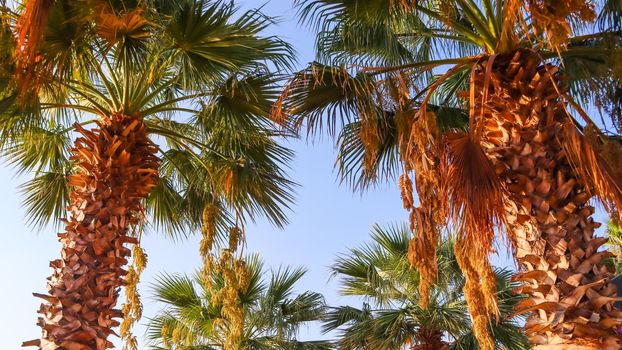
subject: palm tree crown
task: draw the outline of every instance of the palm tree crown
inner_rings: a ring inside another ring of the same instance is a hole
[[[338,349],[397,349],[401,348],[420,349],[474,349],[478,347],[474,337],[466,303],[462,290],[465,279],[459,267],[453,252],[455,242],[450,238],[438,246],[438,264],[442,272],[432,289],[430,303],[425,307],[420,306],[418,287],[420,280],[420,274],[409,266],[408,247],[411,232],[405,224],[385,227],[373,226],[370,242],[341,256],[331,268],[333,274],[342,281],[340,291],[343,295],[363,297],[365,302],[360,309],[350,306],[330,308],[325,318],[324,331],[339,330]],[[491,326],[497,349],[528,349],[527,339],[521,333],[519,326],[521,319],[514,316],[513,308],[524,297],[511,292],[517,285],[510,281],[511,271],[498,269],[496,273],[501,318],[499,323]]]
[[[292,200],[293,183],[287,180],[282,169],[293,154],[271,139],[283,134],[272,128],[268,118],[272,102],[278,96],[277,77],[267,68],[270,63],[278,69],[291,67],[292,51],[290,46],[277,38],[260,34],[273,20],[255,9],[239,14],[232,3],[178,0],[161,2],[53,1],[36,48],[38,57],[28,68],[34,70],[37,79],[25,83],[11,79],[17,72],[9,51],[14,49],[10,32],[16,24],[15,13],[7,8],[3,30],[5,58],[2,92],[1,151],[22,172],[34,172],[35,178],[23,185],[28,213],[34,224],[41,224],[62,216],[67,198],[66,174],[72,171],[69,152],[75,135],[73,125],[91,126],[99,119],[115,114],[140,115],[146,124],[149,135],[158,143],[158,152],[162,162],[159,173],[161,180],[146,203],[154,223],[172,233],[195,231],[200,225],[203,206],[207,202],[239,211],[246,217],[264,214],[279,227],[286,222],[283,210]]]
[[[42,224],[62,216],[69,205],[69,217],[61,241],[63,248],[62,258],[53,262],[54,274],[48,287],[49,295],[38,295],[46,301],[40,309],[43,338],[25,343],[43,348],[104,349],[113,346],[106,338],[119,323],[115,318],[124,317],[120,332],[129,348],[136,348],[136,340],[128,330],[140,316],[141,309],[136,286],[146,261],[140,248],[133,248],[135,258],[126,272],[124,268],[131,253],[126,245],[138,244],[146,219],[172,236],[194,232],[209,224],[210,240],[218,239],[261,215],[279,227],[287,223],[285,212],[292,201],[293,182],[286,178],[284,169],[293,154],[274,140],[284,134],[273,127],[269,117],[272,103],[278,95],[277,76],[270,69],[290,69],[293,60],[291,47],[280,39],[261,34],[274,21],[256,9],[240,13],[232,2],[195,0],[158,1],[30,0],[14,8],[2,7],[2,78],[0,82],[0,153],[21,171],[35,174],[23,187],[26,209],[33,223]],[[127,302],[120,312],[114,308],[120,287],[126,285]]]
[[[324,311],[324,301],[321,294],[308,291],[298,294],[294,292],[295,285],[304,275],[305,269],[283,267],[268,273],[260,259],[256,256],[247,257],[248,280],[245,289],[241,291],[240,299],[245,312],[244,337],[238,349],[329,349],[329,343],[321,341],[300,341],[296,339],[301,326],[320,319]],[[218,304],[214,302],[214,294],[211,287],[206,284],[206,280],[198,275],[192,278],[186,276],[165,274],[160,276],[154,285],[154,297],[166,306],[161,312],[150,320],[148,330],[148,337],[153,341],[154,349],[221,349],[229,326]],[[216,290],[222,286],[222,276],[214,274],[211,281],[215,286]]]

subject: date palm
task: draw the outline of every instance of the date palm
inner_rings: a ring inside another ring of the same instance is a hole
[[[43,349],[102,350],[113,346],[108,339],[122,316],[121,335],[130,347],[137,345],[127,330],[142,313],[135,287],[146,259],[137,245],[147,217],[158,228],[176,236],[201,228],[205,206],[218,209],[210,220],[222,231],[262,214],[279,227],[286,222],[284,210],[291,201],[292,183],[285,178],[282,168],[291,156],[290,151],[278,145],[273,137],[283,134],[273,129],[268,118],[272,103],[278,93],[275,76],[267,67],[288,68],[291,61],[291,48],[279,39],[260,34],[273,21],[256,10],[237,14],[233,3],[181,0],[169,1],[50,1],[45,10],[28,2],[22,15],[11,8],[3,8],[0,150],[21,172],[33,173],[33,179],[24,184],[26,210],[34,223],[42,224],[68,213],[64,231],[58,235],[62,244],[61,258],[52,262],[53,274],[49,279],[47,294],[34,294],[44,299],[38,324],[43,330],[42,338],[23,343]],[[22,37],[11,34],[24,28],[25,23],[42,26]],[[116,309],[120,288],[126,284],[128,303]],[[14,51],[31,50],[14,60]],[[135,254],[131,267],[127,266],[132,250]],[[22,20],[37,12],[36,20]]]
[[[308,291],[297,294],[293,293],[295,286],[305,274],[305,269],[284,267],[268,272],[260,259],[256,256],[251,256],[246,267],[248,275],[247,283],[240,297],[246,314],[243,337],[238,349],[280,349],[285,350],[302,349],[317,350],[330,349],[330,343],[323,341],[300,341],[296,339],[300,327],[321,319],[325,309],[323,297],[319,293]],[[153,345],[152,349],[222,349],[228,326],[218,302],[214,301],[215,291],[222,287],[223,276],[216,274],[211,275],[211,285],[198,275],[193,278],[186,276],[165,274],[160,276],[154,285],[154,298],[166,306],[148,323],[147,334]]]
[[[385,227],[373,226],[370,242],[341,255],[331,268],[333,275],[341,280],[340,292],[344,295],[363,298],[365,302],[361,309],[350,306],[330,308],[325,317],[324,331],[338,330],[337,348],[345,350],[364,349],[414,349],[418,350],[463,349],[477,349],[462,288],[464,284],[464,276],[460,270],[453,251],[455,243],[450,236],[439,244],[437,256],[439,265],[443,273],[432,288],[430,301],[426,307],[420,307],[418,289],[420,274],[411,268],[407,255],[411,234],[407,224]],[[527,339],[520,331],[520,318],[515,316],[513,308],[523,297],[511,292],[519,285],[510,281],[511,271],[499,269],[495,270],[498,286],[499,305],[501,313],[500,322],[491,326],[490,331],[494,336],[496,349],[529,349]]]
[[[599,105],[606,128],[619,128],[621,87],[619,66],[621,49],[619,1],[603,1],[593,4],[582,1],[483,1],[297,0],[301,20],[317,30],[317,61],[292,77],[273,113],[275,119],[298,130],[305,124],[310,132],[325,130],[337,136],[339,174],[360,191],[379,181],[399,179],[404,207],[410,211],[411,225],[419,234],[411,242],[411,261],[421,274],[421,300],[424,307],[438,271],[435,254],[440,230],[449,218],[461,232],[455,255],[467,278],[465,290],[476,335],[483,349],[491,349],[494,343],[487,330],[498,314],[493,270],[488,261],[497,232],[506,233],[521,271],[515,278],[529,283],[521,289],[531,296],[517,307],[530,314],[525,329],[532,344],[545,349],[620,348],[618,332],[622,314],[614,305],[617,289],[609,281],[613,273],[601,262],[611,254],[598,248],[607,241],[594,235],[593,207],[587,203],[596,196],[610,209],[621,207],[622,195],[618,157],[620,150],[617,134],[604,133],[579,106]],[[420,205],[415,208],[413,194],[413,174]]]

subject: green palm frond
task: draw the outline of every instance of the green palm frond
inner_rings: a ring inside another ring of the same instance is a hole
[[[170,179],[166,177],[162,177],[156,187],[152,189],[146,202],[146,209],[156,229],[160,229],[174,237],[185,232],[186,232],[186,218],[183,213],[183,197],[174,186]]]
[[[67,171],[70,169],[69,154],[69,149],[71,145],[70,133],[73,129],[57,128],[30,127],[17,135],[12,141],[12,145],[6,149],[5,154],[11,165],[15,166],[21,174],[33,171],[37,174],[42,171]]]
[[[179,308],[197,305],[201,305],[200,295],[198,296],[192,279],[186,276],[166,274],[163,274],[156,278],[156,279],[152,286],[153,286],[155,300]]]
[[[346,124],[340,131],[337,139],[338,155],[336,163],[339,178],[350,186],[356,191],[363,191],[377,184],[394,180],[399,175],[401,171],[395,122],[393,114],[386,112],[378,115],[384,119],[376,124],[379,143],[375,150],[375,157],[370,166],[364,166],[368,150],[365,143],[361,137],[361,121],[356,121]]]
[[[90,28],[92,22],[89,12],[89,5],[84,1],[80,0],[72,2],[58,1],[51,8],[39,50],[43,61],[42,66],[54,75],[52,80],[46,82],[51,89],[60,89],[59,81],[70,79],[77,75],[87,75],[92,72],[88,59],[92,54],[92,43],[95,38]]]
[[[615,0],[602,0],[601,2],[602,4],[598,16],[598,20],[597,20],[600,30],[622,30],[622,2]]]
[[[561,59],[565,74],[569,77],[570,91],[575,99],[585,105],[595,105],[600,111],[602,116],[607,115],[613,126],[620,130],[622,121],[622,74],[619,63],[622,59],[622,34],[618,32],[605,32],[595,36],[591,35],[576,37],[572,39],[569,48],[561,54]]]
[[[281,303],[290,297],[294,291],[294,287],[306,273],[306,269],[300,267],[296,268],[292,268],[288,266],[284,266],[273,272],[266,294],[276,302]]]
[[[394,33],[385,24],[351,23],[345,22],[336,24],[331,28],[320,32],[317,38],[317,59],[328,64],[355,64],[365,66],[376,64],[398,65],[411,61],[414,57],[411,51],[398,34]]]
[[[174,48],[180,80],[183,87],[197,87],[201,84],[220,79],[229,72],[253,69],[262,63],[273,63],[279,68],[291,68],[293,49],[286,43],[275,37],[261,37],[258,33],[262,32],[267,26],[273,23],[272,19],[264,15],[257,10],[251,10],[241,14],[235,21],[230,21],[236,11],[233,2],[217,1],[175,1],[178,7],[166,25],[165,32]]]
[[[22,204],[25,208],[28,221],[35,227],[40,228],[51,222],[57,225],[61,225],[56,219],[65,215],[66,211],[66,205],[69,201],[69,195],[67,174],[63,172],[44,172],[39,174],[34,178],[25,182],[20,187],[20,191],[24,197]]]
[[[236,130],[236,132],[251,132],[256,129],[269,129],[271,125],[270,116],[273,102],[278,98],[280,90],[277,84],[278,78],[262,70],[243,75],[237,74],[230,77],[221,84],[215,86],[209,100],[205,102],[201,113],[196,116],[196,122],[208,131],[213,129]],[[218,125],[225,123],[226,127]]]
[[[296,74],[286,86],[281,99],[274,112],[274,118],[284,120],[291,130],[300,130],[304,125],[309,134],[320,133],[325,130],[330,135],[337,135],[338,156],[336,166],[340,180],[351,186],[355,191],[363,191],[372,186],[394,180],[403,170],[399,153],[398,114],[401,113],[391,99],[383,95],[389,80],[379,80],[377,75],[361,73],[355,76],[343,67],[326,66],[318,63],[313,63],[305,70]],[[436,113],[439,129],[443,131],[459,129],[465,129],[468,123],[468,112],[455,99],[443,98],[435,98],[439,104],[428,103],[427,109]],[[465,70],[458,70],[455,75],[446,80],[439,88],[437,93],[462,91],[468,81]],[[362,135],[362,122],[373,124],[377,142],[373,150],[374,155],[369,162],[371,149],[368,142]],[[409,113],[415,113],[420,104],[413,98],[412,109]]]
[[[349,323],[362,323],[363,321],[372,319],[372,313],[368,303],[364,303],[362,308],[360,309],[350,306],[329,307],[323,318],[323,324],[322,328],[325,333],[333,331]]]
[[[321,132],[325,125],[328,133],[334,135],[337,128],[353,121],[352,117],[361,109],[366,108],[367,111],[373,111],[373,95],[377,88],[376,83],[371,76],[363,74],[353,77],[345,67],[333,67],[313,62],[307,69],[296,74],[287,85],[283,94],[284,99],[282,109],[277,109],[276,113],[280,116],[297,116],[293,119],[283,117],[283,121],[288,121],[293,129],[299,130],[305,123],[309,132]]]

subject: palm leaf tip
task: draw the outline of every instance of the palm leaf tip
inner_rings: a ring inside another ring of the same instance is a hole
[[[53,221],[58,226],[62,223],[55,219],[63,217],[66,213],[65,209],[66,205],[69,201],[69,194],[67,174],[55,172],[46,172],[26,182],[20,186],[20,190],[24,197],[22,204],[26,209],[27,218],[29,223],[38,228],[40,228]]]

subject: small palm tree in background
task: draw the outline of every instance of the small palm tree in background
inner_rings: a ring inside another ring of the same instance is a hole
[[[1,51],[3,60],[0,83],[0,153],[21,171],[35,176],[23,185],[26,209],[33,222],[42,224],[68,214],[64,231],[59,235],[62,245],[61,258],[52,262],[53,273],[46,294],[34,294],[46,301],[41,307],[38,325],[43,329],[42,338],[24,343],[44,349],[101,350],[114,346],[108,339],[123,316],[120,332],[128,347],[136,349],[136,340],[128,330],[142,312],[135,285],[147,259],[137,244],[147,218],[170,234],[188,233],[208,225],[203,231],[211,241],[221,233],[242,230],[245,221],[264,215],[279,227],[286,222],[284,210],[291,202],[292,182],[286,179],[282,168],[292,156],[290,151],[278,145],[273,138],[282,134],[272,128],[268,118],[273,101],[277,96],[276,77],[267,67],[290,68],[291,48],[280,39],[260,34],[274,21],[256,10],[238,13],[232,3],[187,0],[157,1],[30,1],[14,9],[3,7]],[[115,308],[121,286],[126,285],[127,303],[119,310]],[[132,249],[135,255],[131,266],[127,267]]]
[[[256,256],[248,257],[246,287],[239,293],[246,314],[242,340],[236,349],[243,350],[268,349],[287,350],[302,349],[317,350],[330,349],[330,343],[322,341],[298,341],[297,336],[300,328],[320,319],[324,313],[325,305],[321,294],[309,291],[295,294],[295,286],[305,274],[305,269],[284,267],[268,272],[260,259]],[[165,274],[159,277],[154,286],[154,295],[156,300],[165,304],[164,309],[149,321],[147,333],[155,349],[223,349],[229,325],[218,302],[214,302],[215,292],[222,287],[223,276],[214,273],[209,281],[198,275],[192,278],[186,276]]]
[[[616,275],[622,274],[622,230],[619,225],[614,222],[615,221],[610,221],[607,228],[608,242],[608,248],[614,255],[611,260],[615,268]]]
[[[473,350],[479,348],[474,337],[467,306],[462,290],[465,280],[454,255],[454,240],[448,239],[439,244],[437,254],[439,267],[442,272],[430,292],[430,300],[426,307],[420,306],[419,293],[420,274],[409,266],[408,247],[411,234],[407,225],[385,227],[374,226],[371,235],[371,242],[343,254],[331,267],[333,274],[341,280],[340,293],[347,296],[362,297],[365,302],[361,309],[350,306],[329,308],[325,318],[324,331],[338,331],[337,348],[345,350],[361,350],[365,349],[382,350],[387,349],[435,350],[450,349]],[[514,316],[514,308],[524,297],[511,292],[518,284],[510,282],[511,271],[497,268],[496,275],[500,313],[499,323],[489,326],[495,340],[495,349],[517,350],[530,348],[527,339],[522,333],[520,327],[521,319]]]
[[[622,323],[622,312],[615,307],[616,287],[611,283],[612,271],[602,263],[611,253],[599,249],[607,239],[595,236],[594,208],[588,202],[596,197],[610,209],[622,209],[622,172],[619,167],[622,76],[620,68],[622,48],[620,1],[409,0],[301,0],[297,2],[301,21],[316,29],[317,62],[292,77],[275,109],[274,118],[298,130],[305,125],[311,134],[325,131],[338,137],[338,173],[358,191],[380,181],[398,179],[405,208],[409,210],[411,226],[419,233],[411,242],[411,261],[421,275],[421,300],[424,307],[438,271],[435,248],[442,229],[450,220],[460,231],[455,255],[466,277],[465,292],[477,337],[483,349],[492,349],[494,341],[486,331],[499,313],[494,292],[496,281],[489,259],[496,233],[506,233],[521,270],[516,278],[527,282],[522,291],[531,296],[517,307],[530,315],[524,328],[532,344],[552,348],[620,349],[622,342],[617,330]],[[580,107],[599,106],[606,131],[601,129]],[[416,207],[412,190],[417,192],[420,206]]]

